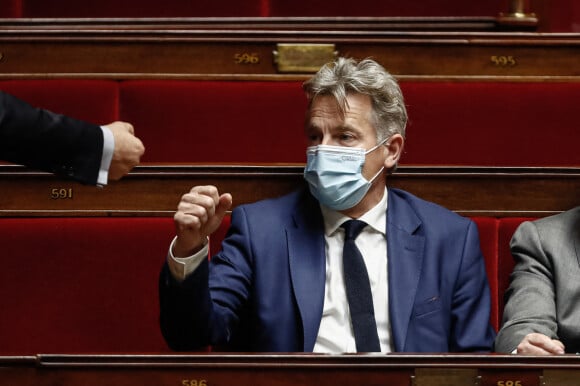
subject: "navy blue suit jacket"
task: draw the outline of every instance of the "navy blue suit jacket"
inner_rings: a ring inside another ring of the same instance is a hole
[[[318,203],[305,189],[282,197],[237,207],[232,213],[230,229],[220,251],[209,263],[205,262],[181,284],[172,279],[166,264],[160,276],[160,321],[163,334],[170,347],[176,350],[194,350],[207,345],[217,346],[218,350],[228,350],[268,352],[309,352],[313,350],[322,316],[325,287],[325,255],[323,221]],[[473,222],[437,205],[427,202],[401,190],[389,189],[387,220],[389,311],[395,352],[449,352],[490,351],[495,334],[490,324],[490,294],[476,226]]]

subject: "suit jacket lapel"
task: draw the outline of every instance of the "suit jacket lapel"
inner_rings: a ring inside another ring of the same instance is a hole
[[[289,227],[286,231],[291,279],[294,293],[299,310],[304,334],[304,351],[312,351],[316,340],[323,310],[326,274],[325,269],[326,262],[325,258],[324,231],[322,216],[318,204],[312,199],[308,199],[304,209],[299,206],[294,215],[294,227]]]
[[[389,303],[389,312],[393,339],[395,351],[404,351],[408,327],[414,302],[421,271],[424,254],[424,247],[425,241],[423,236],[413,234],[421,225],[421,221],[405,200],[398,196],[395,192],[391,191],[388,197],[387,226],[388,269]]]

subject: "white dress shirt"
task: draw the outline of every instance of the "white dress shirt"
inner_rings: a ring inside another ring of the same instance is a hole
[[[323,314],[316,342],[314,348],[314,352],[337,353],[356,352],[356,347],[345,288],[342,260],[342,255],[344,240],[344,230],[340,227],[342,223],[350,219],[338,212],[329,209],[321,205],[325,228],[326,268],[326,278]],[[388,308],[387,252],[386,232],[387,189],[381,202],[358,219],[368,224],[354,241],[363,256],[369,276],[379,339],[382,352],[391,352],[391,333]]]

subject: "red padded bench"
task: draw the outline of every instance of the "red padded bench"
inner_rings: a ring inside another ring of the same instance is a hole
[[[277,162],[300,163],[305,161],[305,144],[302,128],[306,103],[299,81],[227,81],[143,80],[116,81],[102,80],[16,80],[0,82],[0,88],[39,106],[98,123],[107,123],[118,118],[132,123],[147,149],[142,161],[152,163],[174,162],[181,163],[273,163]],[[580,98],[580,82],[458,82],[404,81],[401,86],[405,94],[410,118],[402,164],[409,165],[528,166],[580,166],[580,153],[576,150],[580,135],[576,120],[576,103]]]
[[[219,2],[206,0],[202,1],[175,0],[163,2],[138,0],[126,0],[121,4],[113,0],[102,0],[97,3],[87,3],[53,0],[4,0],[3,6],[0,10],[0,17],[47,18],[76,18],[123,17],[134,18],[151,17],[155,18],[168,17],[211,17],[275,16],[279,17],[294,16],[463,16],[497,16],[499,12],[506,11],[503,0],[497,0],[482,2],[467,2],[459,0],[427,0],[418,5],[413,2],[390,0],[379,2],[368,0],[354,3],[346,1],[304,1],[268,0],[234,1]]]
[[[108,352],[155,352],[168,351],[158,326],[158,303],[157,286],[158,276],[174,233],[173,219],[160,217],[88,218],[0,218],[0,244],[2,248],[2,268],[0,274],[0,355],[9,354]],[[211,250],[215,252],[229,224],[229,216],[211,239]]]
[[[138,0],[125,0],[121,3],[115,0],[102,0],[98,2],[84,2],[53,0],[3,0],[3,7],[0,7],[0,17],[21,18],[167,18],[172,17],[176,18],[191,17],[234,17],[265,16],[263,8],[266,4],[265,0],[254,0],[219,2],[207,0],[196,1],[184,0],[175,0],[162,2]]]
[[[160,334],[158,323],[158,302],[157,287],[158,275],[174,232],[172,219],[163,217],[87,218],[0,218],[0,241],[3,259],[0,278],[0,355],[45,353],[160,352],[169,351]],[[492,308],[491,323],[498,329],[503,303],[502,299],[512,265],[507,245],[515,228],[524,218],[481,218],[473,218],[478,226],[492,295]],[[209,242],[212,253],[216,252],[229,224],[229,217],[226,217],[219,231],[214,234]]]

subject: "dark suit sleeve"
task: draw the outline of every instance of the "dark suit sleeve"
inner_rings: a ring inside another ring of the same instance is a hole
[[[87,184],[96,184],[103,151],[103,133],[99,126],[31,106],[25,102],[0,91],[0,159],[33,168],[49,172]]]
[[[211,307],[208,283],[208,262],[204,261],[194,272],[181,283],[177,282],[173,277],[166,261],[159,277],[160,326],[163,337],[170,348],[176,351],[194,351],[202,349],[211,344],[209,316]]]

